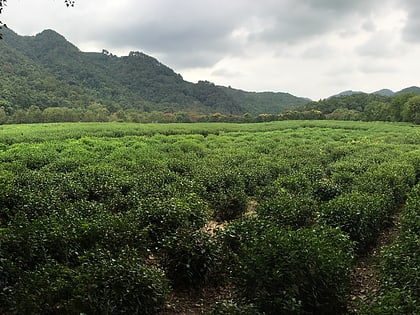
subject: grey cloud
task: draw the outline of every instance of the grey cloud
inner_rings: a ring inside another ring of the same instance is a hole
[[[109,44],[116,47],[124,45],[135,46],[145,50],[168,55],[177,66],[209,66],[217,62],[227,53],[237,51],[239,43],[232,41],[231,34],[235,28],[236,23],[235,19],[228,14],[234,11],[234,7],[222,9],[218,8],[213,8],[214,4],[209,1],[202,1],[202,8],[194,0],[190,5],[186,6],[187,1],[181,1],[177,7],[174,3],[163,6],[154,8],[161,13],[154,16],[143,16],[139,12],[137,19],[129,25],[123,25],[108,32],[107,37]]]
[[[353,21],[355,17],[359,18],[378,8],[376,7],[382,3],[378,0],[367,1],[363,0],[352,1],[314,0],[302,0],[300,1],[289,1],[271,2],[271,5],[267,6],[260,19],[267,22],[266,27],[252,35],[251,39],[255,41],[261,40],[269,42],[283,42],[294,43],[302,41],[312,37],[316,37],[332,31],[344,28],[349,27],[349,21]],[[350,27],[355,27],[351,23]]]
[[[219,61],[227,54],[244,54],[244,44],[260,44],[269,45],[279,43],[293,44],[314,37],[321,35],[343,24],[346,18],[372,8],[379,1],[375,0],[366,2],[365,0],[350,1],[344,0],[339,1],[315,0],[274,0],[254,1],[248,0],[225,2],[205,0],[153,1],[146,1],[134,4],[130,10],[131,22],[122,23],[114,27],[103,34],[103,29],[98,29],[98,36],[105,37],[112,49],[114,47],[128,46],[167,55],[172,65],[177,67],[192,66],[204,67],[213,65]],[[239,29],[246,30],[245,43],[232,37],[232,33]]]
[[[398,70],[395,67],[388,63],[380,62],[364,62],[359,65],[359,70],[365,74],[389,74],[394,73]]]
[[[301,55],[301,57],[305,58],[306,59],[326,59],[332,57],[334,54],[334,50],[326,43],[320,43],[309,47],[305,49]]]
[[[367,42],[361,46],[356,49],[358,53],[363,56],[375,58],[395,58],[396,56],[400,56],[404,54],[404,49],[397,39],[395,39],[392,33],[386,32],[379,32],[373,34]]]
[[[405,6],[407,14],[407,21],[405,26],[403,30],[403,39],[409,42],[420,42],[420,1],[407,0]]]

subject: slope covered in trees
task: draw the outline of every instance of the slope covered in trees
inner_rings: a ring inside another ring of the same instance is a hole
[[[304,104],[309,100],[284,93],[251,93],[219,86],[207,81],[201,81],[196,84],[186,81],[178,74],[152,57],[140,52],[131,52],[128,56],[118,57],[105,50],[100,53],[90,53],[82,52],[62,36],[54,31],[46,30],[35,36],[20,36],[8,29],[3,29],[4,40],[0,41],[0,55],[2,67],[0,69],[0,84],[2,88],[0,96],[0,105],[9,116],[19,110],[26,110],[31,106],[35,106],[42,110],[49,107],[85,108],[94,103],[99,104],[111,114],[123,110],[174,112],[180,111],[207,114],[216,113],[240,115],[249,112],[253,114],[269,113],[276,114],[287,108],[293,108]]]
[[[420,88],[416,87],[410,87],[396,93],[392,96],[387,96],[373,93],[371,94],[361,93],[338,96],[331,97],[317,102],[311,102],[298,109],[296,113],[306,113],[316,111],[326,119],[352,120],[381,121],[412,122],[420,124]]]

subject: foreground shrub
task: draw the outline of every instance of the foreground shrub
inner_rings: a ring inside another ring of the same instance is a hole
[[[222,301],[216,303],[207,315],[260,315],[264,314],[260,312],[257,308],[257,307],[251,304],[243,304],[237,303],[233,301]]]
[[[358,313],[364,315],[415,315],[420,314],[420,305],[418,301],[418,297],[411,292],[407,290],[401,289],[392,289],[379,296],[371,305],[366,305],[362,306]]]
[[[351,240],[356,242],[357,247],[359,251],[363,251],[369,248],[376,240],[377,236],[389,219],[390,211],[386,198],[378,194],[368,194],[357,192],[354,192],[341,195],[327,202],[321,207],[320,216],[320,221],[334,227],[338,227],[343,231],[349,234]]]
[[[264,223],[266,227],[261,234],[261,225],[254,229],[248,226],[248,235],[242,239],[238,253],[238,263],[235,280],[240,296],[244,297],[247,301],[256,305],[258,309],[268,314],[333,314],[342,312],[345,308],[347,295],[349,288],[349,274],[352,261],[352,242],[338,230],[325,227],[300,229],[295,231],[280,228]]]
[[[405,199],[407,194],[415,183],[416,175],[414,167],[407,163],[386,162],[374,167],[373,167],[366,172],[355,179],[353,189],[362,192],[382,194],[387,197],[390,203],[395,204],[402,203]]]
[[[78,313],[95,314],[157,314],[162,307],[169,290],[168,281],[164,276],[163,272],[152,266],[147,265],[138,258],[134,251],[126,249],[117,257],[113,257],[109,252],[95,252],[86,256],[81,266],[78,270],[77,283],[74,294],[74,308],[78,310]]]
[[[228,221],[240,217],[247,209],[248,201],[248,197],[245,192],[245,185],[243,177],[239,173],[238,171],[231,169],[221,169],[219,166],[214,169],[205,169],[199,176],[205,191],[202,193],[203,197],[208,203],[213,212],[214,218],[219,221]]]
[[[179,230],[196,230],[204,226],[210,217],[210,213],[207,204],[195,194],[192,193],[182,198],[170,198],[166,199],[160,198],[149,198],[141,201],[138,209],[134,212],[129,214],[134,221],[138,221],[149,230],[150,245],[158,248],[162,246],[162,242],[165,238],[174,234]]]
[[[4,301],[3,307],[7,306],[3,311],[19,314],[64,314],[62,313],[73,314],[77,312],[72,307],[73,290],[75,283],[75,273],[71,269],[52,260],[50,260],[42,264],[38,265],[34,270],[22,272],[17,283],[13,286],[9,287]]]
[[[403,288],[406,290],[411,290],[415,296],[420,296],[420,235],[410,232],[403,232],[392,245],[384,249],[381,255],[381,274],[383,279],[382,283],[382,287],[386,289]]]
[[[290,226],[295,228],[307,226],[311,225],[314,220],[316,205],[314,200],[306,196],[295,196],[285,191],[283,191],[278,193],[275,197],[265,200],[258,205],[257,210],[258,215],[268,218],[283,226]]]
[[[165,243],[161,252],[161,257],[160,262],[167,276],[176,287],[198,287],[207,284],[213,284],[222,280],[223,274],[223,264],[224,258],[219,240],[217,237],[201,230],[193,232],[185,230],[178,233],[165,239]]]

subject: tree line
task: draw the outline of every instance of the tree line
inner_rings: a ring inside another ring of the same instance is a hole
[[[298,109],[284,111],[278,114],[255,114],[247,113],[239,115],[225,114],[219,112],[204,114],[186,110],[153,110],[153,106],[148,110],[131,108],[127,109],[115,107],[115,110],[98,102],[92,102],[86,107],[59,106],[42,108],[32,105],[25,109],[20,109],[10,112],[0,103],[0,124],[39,123],[70,122],[126,122],[143,123],[212,122],[227,122],[246,123],[291,120],[335,120],[407,122],[420,124],[420,95],[412,94],[401,94],[391,97],[387,97],[362,94],[335,97],[317,102],[312,102]]]

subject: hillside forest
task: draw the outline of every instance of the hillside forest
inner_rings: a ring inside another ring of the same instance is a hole
[[[0,42],[0,123],[83,122],[117,121],[122,122],[253,122],[299,119],[323,119],[377,121],[393,121],[420,122],[420,88],[414,87],[408,88],[396,93],[346,93],[314,102],[308,99],[281,92],[249,92],[227,87],[219,86],[207,81],[193,83],[185,81],[182,76],[152,57],[140,52],[130,52],[128,56],[119,57],[104,49],[101,53],[82,52],[62,36],[54,31],[46,30],[35,36],[21,36],[8,29],[2,29],[3,38]]]

